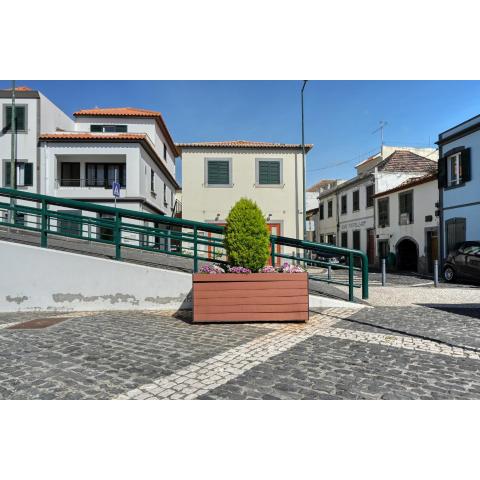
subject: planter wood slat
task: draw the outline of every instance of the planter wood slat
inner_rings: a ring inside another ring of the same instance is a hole
[[[308,321],[308,275],[304,273],[292,274],[272,273],[264,274],[193,274],[193,322],[235,322],[258,321]]]

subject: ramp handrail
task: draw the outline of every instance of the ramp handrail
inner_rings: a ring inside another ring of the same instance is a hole
[[[134,249],[188,258],[193,260],[193,271],[197,273],[200,261],[226,264],[227,260],[223,240],[225,228],[222,226],[162,215],[100,205],[88,202],[43,195],[15,189],[0,188],[0,198],[7,201],[0,201],[0,226],[40,233],[40,246],[48,247],[48,236],[63,237],[100,243],[114,246],[115,250],[114,259],[122,260],[122,249]],[[320,275],[310,274],[311,279],[348,286],[350,302],[354,299],[353,289],[361,286],[362,298],[368,298],[368,261],[366,255],[360,251],[286,237],[271,235],[271,264],[278,265],[283,259],[309,267],[318,267],[327,268],[329,273],[328,278],[324,278]],[[348,271],[348,281],[332,279],[330,275],[332,271]],[[321,254],[339,256],[345,263],[333,264]],[[355,272],[361,273],[361,284],[355,284]],[[73,211],[58,211],[58,207],[63,207]]]

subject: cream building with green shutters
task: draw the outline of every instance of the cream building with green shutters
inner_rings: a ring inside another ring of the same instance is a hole
[[[183,218],[217,224],[224,224],[230,209],[240,198],[245,197],[252,199],[258,204],[265,216],[271,232],[278,235],[303,239],[303,170],[301,145],[260,142],[231,141],[229,142],[205,142],[176,144],[182,159],[182,196]],[[305,145],[305,152],[311,151],[312,145]]]

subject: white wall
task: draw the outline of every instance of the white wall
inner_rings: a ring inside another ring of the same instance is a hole
[[[5,312],[40,310],[63,311],[122,310],[128,309],[137,310],[168,310],[191,307],[190,296],[192,285],[192,278],[190,274],[115,261],[0,241],[0,263],[2,267],[0,275],[0,311]]]
[[[50,100],[39,92],[40,98],[40,112],[41,132],[38,133],[52,133],[59,129],[67,131],[72,131],[75,129],[73,120],[61,110]]]
[[[101,125],[127,125],[127,129],[128,133],[143,133],[147,134],[159,157],[163,160],[163,145],[167,145],[167,158],[164,163],[175,178],[175,162],[174,155],[168,144],[155,119],[122,117],[78,116],[75,120],[75,128],[77,131],[90,132],[90,124]]]

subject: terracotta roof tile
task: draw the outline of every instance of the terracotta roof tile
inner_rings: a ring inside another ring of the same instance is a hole
[[[377,167],[379,171],[390,172],[436,172],[437,168],[437,162],[409,151],[405,150],[396,150],[389,156],[379,163]]]
[[[85,109],[74,112],[74,116],[122,116],[139,117],[154,118],[158,117],[161,118],[161,113],[156,111],[149,110],[129,107],[121,107],[117,108],[103,108]]]
[[[332,184],[336,182],[336,180],[332,179],[325,179],[316,183],[307,189],[307,192],[317,192],[322,188],[328,185]]]
[[[68,140],[121,140],[142,140],[147,139],[147,135],[140,133],[101,133],[79,132],[60,132],[56,133],[44,133],[40,135],[39,140],[57,140],[61,139]]]
[[[249,141],[241,140],[234,140],[230,141],[204,142],[182,143],[178,143],[176,144],[179,149],[186,148],[261,148],[269,149],[276,148],[283,148],[287,149],[296,148],[301,148],[301,144],[289,144],[270,142]],[[313,148],[313,144],[305,144],[305,148],[307,152]]]
[[[24,91],[33,91],[30,87],[24,86],[17,86],[19,87],[15,87],[15,91],[23,92]],[[7,89],[2,89],[5,91],[10,91],[13,89],[9,88]]]

